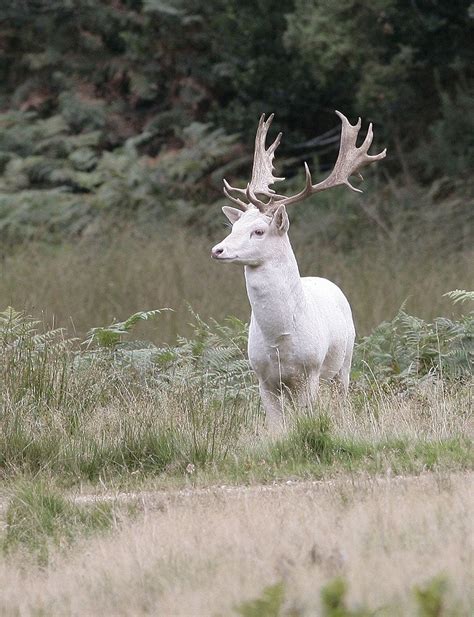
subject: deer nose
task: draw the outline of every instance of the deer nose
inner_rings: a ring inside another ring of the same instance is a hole
[[[218,245],[212,248],[211,254],[212,258],[217,258],[223,254],[224,250],[224,248]]]

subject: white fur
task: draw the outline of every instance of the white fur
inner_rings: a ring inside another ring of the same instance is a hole
[[[355,334],[350,306],[342,291],[334,284],[326,279],[314,277],[300,277],[297,263],[287,233],[289,225],[285,207],[281,205],[271,217],[253,208],[245,212],[229,207],[222,208],[233,225],[231,234],[211,250],[215,260],[244,265],[247,290],[252,310],[248,347],[249,361],[258,378],[261,397],[269,424],[274,427],[282,422],[282,393],[286,391],[301,405],[310,405],[317,395],[320,377],[326,379],[337,377],[347,392]]]

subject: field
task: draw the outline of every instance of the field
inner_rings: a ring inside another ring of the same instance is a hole
[[[224,266],[210,261],[210,249],[228,233],[218,209],[219,228],[207,237],[173,228],[150,237],[133,228],[60,246],[30,243],[16,251],[5,250],[0,263],[0,295],[3,305],[26,311],[50,325],[65,327],[82,338],[91,327],[108,324],[114,319],[120,320],[139,310],[169,307],[175,312],[162,316],[159,322],[140,331],[140,336],[159,343],[174,341],[177,334],[185,335],[191,332],[187,324],[191,320],[188,305],[205,319],[214,318],[221,321],[230,314],[248,321],[249,311],[242,269],[235,266]],[[409,312],[425,319],[460,313],[442,294],[454,288],[471,289],[474,285],[472,244],[467,239],[462,250],[448,242],[431,227],[419,222],[421,229],[409,237],[402,231],[392,240],[374,233],[373,241],[348,251],[343,251],[324,236],[318,228],[320,221],[310,219],[309,226],[317,230],[316,238],[304,232],[304,224],[295,225],[290,234],[302,275],[324,276],[339,284],[351,301],[359,336],[367,334],[381,322],[393,318],[404,301]]]
[[[471,513],[472,475],[430,473],[414,478],[343,478],[321,482],[289,482],[257,487],[197,489],[112,496],[113,518],[108,533],[79,541],[74,549],[54,549],[44,569],[0,560],[3,589],[0,599],[0,610],[3,615],[198,615],[328,615],[332,616],[395,615],[472,615],[472,528],[469,518]],[[102,503],[77,492],[72,498],[74,504]],[[134,510],[134,521],[126,513],[127,507]]]
[[[448,257],[424,244],[418,251],[382,243],[351,254],[306,244],[296,228],[295,244],[303,272],[319,272],[339,282],[352,300],[360,334],[348,400],[326,383],[317,405],[311,410],[286,409],[286,429],[279,436],[267,436],[255,382],[245,357],[247,306],[240,270],[212,265],[207,254],[214,238],[196,240],[183,233],[170,240],[125,234],[101,245],[33,246],[4,257],[0,282],[3,299],[21,311],[7,310],[0,314],[3,383],[0,446],[0,570],[4,583],[0,597],[1,615],[330,615],[470,615],[474,605],[472,594],[472,389],[472,316],[468,301],[455,303],[442,295],[455,287],[472,288],[469,250]],[[141,311],[157,307],[175,309],[158,313]]]
[[[446,2],[279,0],[16,0],[0,5],[0,591],[0,617],[140,617],[144,615],[206,617],[471,617],[474,613],[473,439],[474,363],[474,86],[472,80],[472,1]],[[302,276],[324,276],[340,286],[352,305],[357,334],[347,398],[332,383],[324,382],[312,407],[302,409],[293,399],[282,401],[284,426],[270,434],[247,355],[249,308],[242,268],[211,261],[210,249],[230,231],[224,213],[223,177],[243,199],[287,199],[292,244]],[[274,116],[266,144],[275,144],[264,153],[256,126],[262,113]],[[310,189],[306,164],[319,188],[351,178],[351,188]],[[338,108],[356,129],[340,125]]]

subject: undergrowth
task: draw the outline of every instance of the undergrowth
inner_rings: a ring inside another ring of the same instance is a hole
[[[472,376],[474,364],[474,310],[456,320],[440,317],[430,323],[409,314],[402,308],[392,321],[383,323],[370,334],[362,339],[357,347],[354,364],[355,377],[380,384],[392,383],[405,387],[416,386],[422,380],[437,378],[444,378],[450,380],[463,380]],[[452,299],[458,298],[472,299],[466,291],[457,296],[455,291]]]
[[[23,553],[41,565],[46,565],[49,560],[51,549],[66,548],[80,538],[110,529],[115,525],[116,519],[112,505],[104,502],[79,507],[42,481],[24,483],[17,487],[8,504],[6,512],[6,531],[0,538],[0,547],[4,553]]]
[[[370,609],[366,606],[350,607],[347,597],[348,586],[346,580],[341,577],[337,577],[327,583],[320,591],[321,613],[322,617],[374,617],[380,614],[390,615],[399,614],[396,606],[388,605],[374,609]],[[286,585],[282,582],[278,582],[263,589],[260,596],[252,600],[244,601],[235,607],[235,613],[244,617],[301,617],[307,613],[295,605],[287,606],[285,602]],[[413,586],[414,609],[417,617],[453,617],[461,615],[455,610],[447,609],[446,593],[448,589],[447,581],[440,575],[430,580],[423,586]]]
[[[392,321],[383,324],[356,346],[352,391],[345,403],[329,392],[308,415],[288,410],[289,432],[269,442],[258,437],[263,430],[263,416],[255,380],[246,358],[247,325],[238,319],[207,323],[193,314],[193,336],[179,337],[174,345],[161,346],[130,339],[137,322],[161,317],[162,310],[142,311],[123,321],[92,329],[83,344],[57,329],[46,330],[40,322],[10,308],[0,314],[0,376],[3,386],[0,396],[0,471],[4,476],[41,473],[56,474],[69,482],[118,477],[133,473],[141,477],[151,474],[195,480],[223,475],[238,481],[269,480],[290,474],[322,474],[329,469],[367,469],[375,473],[390,469],[403,473],[443,467],[460,468],[472,466],[472,449],[463,429],[468,421],[473,354],[474,311],[455,321],[440,319],[428,324],[401,311]],[[404,427],[384,428],[395,409],[415,409]],[[457,291],[452,298],[470,301],[470,293]]]

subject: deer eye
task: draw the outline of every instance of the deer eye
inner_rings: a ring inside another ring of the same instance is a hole
[[[255,235],[259,237],[263,236],[265,232],[261,229],[258,229],[253,231],[252,235]]]

